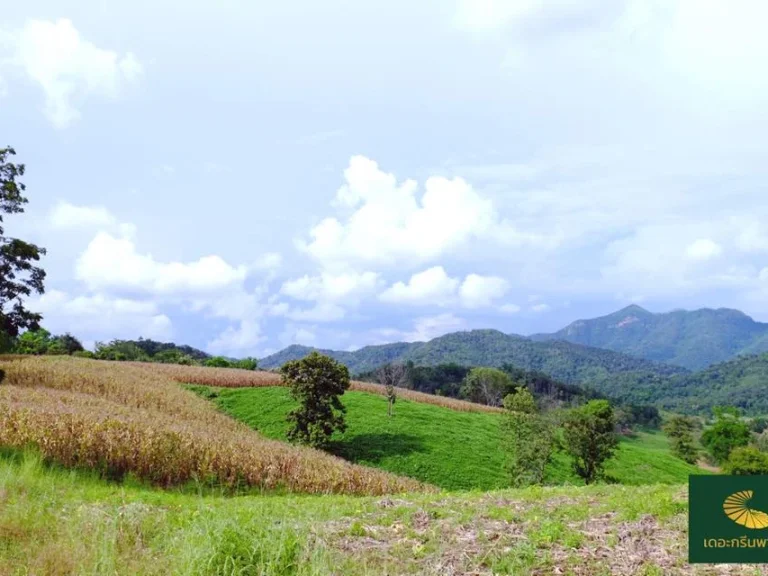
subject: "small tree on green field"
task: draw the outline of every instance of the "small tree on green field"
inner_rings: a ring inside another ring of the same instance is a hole
[[[663,429],[669,438],[672,452],[679,458],[691,464],[695,464],[698,459],[698,451],[695,446],[693,434],[695,426],[693,419],[688,417],[678,415],[671,418],[665,425]]]
[[[379,383],[385,387],[386,394],[388,402],[388,417],[392,416],[393,407],[397,398],[397,388],[402,387],[407,383],[408,375],[408,369],[404,364],[398,363],[392,363],[381,367],[376,372],[376,377]]]
[[[723,470],[726,474],[743,475],[764,475],[768,474],[768,455],[751,446],[735,447],[731,452],[728,459],[723,466]]]
[[[589,485],[602,476],[604,467],[607,460],[612,457],[618,444],[618,440],[614,430],[616,424],[612,406],[607,400],[593,400],[584,405],[570,410],[564,421],[564,446],[566,451],[571,457],[574,471]]]
[[[513,390],[513,382],[508,374],[495,368],[477,367],[471,370],[464,380],[461,391],[463,396],[473,402],[485,404],[493,406],[501,406],[503,398]]]
[[[717,463],[722,464],[727,461],[732,450],[737,447],[746,446],[750,443],[751,435],[748,424],[740,419],[741,413],[736,407],[717,407],[712,410],[716,419],[712,426],[706,429],[701,436],[701,442],[707,449]]]
[[[344,419],[345,408],[339,398],[349,388],[350,380],[348,368],[327,356],[313,352],[305,358],[287,362],[280,370],[284,384],[290,387],[291,396],[300,402],[299,407],[291,411],[287,417],[292,426],[287,435],[289,440],[320,448],[326,447],[334,431],[345,432],[346,426]]]
[[[520,387],[516,392],[505,397],[503,403],[505,411],[502,421],[502,432],[505,446],[508,452],[507,467],[513,486],[523,486],[543,483],[546,465],[551,461],[555,446],[554,426],[550,419],[539,413],[535,399],[527,387]]]

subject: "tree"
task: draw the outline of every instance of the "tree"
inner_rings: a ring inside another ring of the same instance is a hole
[[[764,475],[768,474],[768,454],[761,452],[756,448],[748,446],[741,446],[733,449],[723,467],[723,471],[727,474],[742,475]]]
[[[768,426],[768,420],[764,417],[760,416],[752,419],[749,424],[750,430],[758,434],[762,433]]]
[[[52,342],[51,334],[43,328],[39,328],[34,330],[28,330],[20,335],[16,342],[15,352],[21,354],[42,355],[47,353]]]
[[[502,399],[514,389],[514,385],[509,375],[502,371],[494,368],[478,367],[472,369],[466,377],[462,387],[462,395],[472,401],[493,406],[500,406],[502,403]]]
[[[541,484],[544,479],[546,466],[551,460],[555,447],[554,427],[552,421],[538,412],[535,399],[527,387],[520,387],[516,393],[505,396],[503,404],[506,411],[502,421],[502,432],[505,446],[508,452],[507,467],[513,485],[518,487],[533,484]]]
[[[615,417],[610,403],[606,400],[593,400],[582,406],[570,410],[566,417],[564,424],[564,443],[566,452],[571,456],[574,470],[588,484],[592,483],[602,475],[606,461],[612,457],[618,444],[618,440],[614,431],[615,425]]]
[[[689,417],[676,415],[672,417],[665,425],[663,429],[669,438],[672,451],[676,456],[691,464],[695,464],[698,459],[698,451],[695,447],[693,433],[695,428],[695,424],[693,419]]]
[[[24,306],[24,299],[33,293],[44,294],[45,271],[34,264],[46,253],[45,249],[19,239],[5,236],[3,214],[24,213],[23,205],[29,201],[23,195],[26,186],[17,180],[25,174],[25,165],[12,163],[8,158],[15,155],[15,150],[10,147],[0,149],[0,331],[5,333],[6,337],[15,338],[22,329],[33,330],[38,329],[41,315],[30,311]]]
[[[345,408],[339,398],[349,387],[350,381],[348,368],[332,359],[315,351],[302,359],[287,362],[279,369],[284,383],[290,387],[291,396],[300,402],[299,407],[291,411],[286,418],[293,425],[287,434],[289,440],[320,448],[326,447],[334,431],[346,431],[344,418]]]
[[[751,435],[748,425],[740,418],[741,414],[738,409],[730,407],[726,408],[716,406],[713,410],[716,419],[712,426],[704,431],[701,437],[701,442],[708,450],[717,463],[722,464],[728,460],[731,451],[735,448],[748,445],[751,439]]]
[[[54,337],[54,341],[63,349],[65,354],[71,355],[76,352],[85,350],[82,344],[76,337],[68,333]]]
[[[394,403],[395,403],[397,396],[396,388],[404,386],[408,380],[408,369],[404,364],[398,363],[392,363],[381,367],[376,371],[376,376],[379,383],[385,386],[388,403],[388,416],[391,417]]]
[[[232,367],[231,362],[225,358],[221,356],[215,356],[205,360],[204,365],[208,367],[219,367],[228,368]]]
[[[233,367],[241,369],[253,371],[257,369],[258,365],[258,361],[256,358],[249,357],[242,359],[238,360],[233,363]]]

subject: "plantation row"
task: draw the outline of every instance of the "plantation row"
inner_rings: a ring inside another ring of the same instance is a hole
[[[247,427],[218,412],[214,406],[180,387],[169,374],[157,372],[158,365],[136,365],[63,357],[0,357],[0,368],[5,374],[0,390],[0,446],[16,448],[37,447],[45,458],[67,466],[93,468],[110,477],[120,477],[129,473],[158,485],[169,486],[194,481],[233,489],[248,488],[316,493],[380,494],[433,489],[414,480],[355,465],[317,450],[297,447],[267,439]]]

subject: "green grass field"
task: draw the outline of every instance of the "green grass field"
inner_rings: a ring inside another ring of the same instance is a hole
[[[154,489],[135,482],[109,483],[91,473],[45,465],[35,453],[0,451],[0,576],[53,575],[272,576],[416,574],[513,574],[519,576],[556,573],[595,576],[617,574],[662,575],[712,573],[686,564],[686,486],[644,486],[536,487],[523,490],[405,495],[386,497],[271,495],[224,496],[216,494]],[[732,567],[727,574],[756,574],[755,567]]]
[[[412,477],[451,490],[488,490],[508,487],[499,427],[500,417],[496,414],[459,412],[433,405],[398,400],[393,418],[387,417],[387,401],[383,397],[360,392],[346,392],[342,398],[347,410],[347,432],[335,439],[331,450],[336,454],[357,463],[381,468],[391,472]],[[687,483],[688,474],[705,472],[674,457],[669,451],[665,436],[660,433],[639,432],[634,438],[623,438],[615,458],[607,467],[607,473],[619,483],[633,485],[658,483],[675,484]],[[249,425],[269,438],[284,439],[288,426],[285,416],[295,405],[286,387],[219,389],[192,387],[198,392],[211,398],[225,412]],[[582,484],[570,469],[569,458],[559,453],[548,470],[547,482],[551,484]]]

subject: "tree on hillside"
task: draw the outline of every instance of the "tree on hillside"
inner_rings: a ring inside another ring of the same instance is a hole
[[[693,432],[694,434],[695,424],[693,418],[678,415],[673,417],[664,425],[663,430],[669,438],[672,451],[676,456],[691,464],[695,464],[698,459],[698,451],[695,446]]]
[[[326,447],[334,431],[344,432],[346,428],[344,417],[346,410],[339,397],[349,388],[350,380],[348,368],[329,357],[314,351],[303,359],[286,362],[280,370],[283,382],[290,388],[291,396],[301,403],[299,407],[291,411],[286,418],[293,425],[287,434],[289,440],[320,448]]]
[[[705,430],[701,437],[701,442],[708,450],[717,463],[722,464],[726,462],[734,448],[746,446],[750,443],[751,435],[748,424],[741,419],[741,412],[735,407],[715,407],[713,411],[715,418],[713,425]]]
[[[507,468],[511,478],[512,485],[518,487],[533,484],[541,484],[544,479],[546,466],[551,460],[555,447],[554,423],[538,411],[536,401],[527,387],[520,387],[515,393],[507,395],[504,399],[503,404],[506,411],[502,420],[502,430],[503,440],[508,453]]]
[[[481,403],[493,406],[501,406],[503,398],[514,389],[514,385],[509,375],[502,371],[494,368],[480,367],[472,369],[466,377],[462,387],[462,395],[466,398],[474,402]]]
[[[567,415],[564,422],[564,446],[566,451],[571,457],[574,471],[588,484],[592,483],[602,475],[606,461],[613,456],[618,444],[618,440],[614,431],[616,422],[612,407],[607,400],[593,400],[584,405],[570,410]]]
[[[30,311],[24,306],[24,299],[33,293],[44,294],[45,271],[34,264],[46,253],[45,249],[19,239],[5,236],[4,221],[3,214],[24,213],[23,205],[29,202],[23,194],[26,185],[17,180],[25,174],[25,165],[12,163],[9,158],[15,155],[15,150],[10,147],[0,149],[0,332],[4,333],[4,338],[15,338],[22,329],[38,329],[41,315]]]
[[[751,446],[741,446],[733,449],[730,454],[728,460],[724,463],[723,470],[726,474],[743,475],[764,475],[768,474],[768,455]]]
[[[393,408],[397,395],[396,389],[405,385],[408,380],[408,371],[406,366],[401,363],[394,363],[385,365],[378,369],[376,373],[377,381],[385,387],[388,401],[388,416],[391,417]]]

